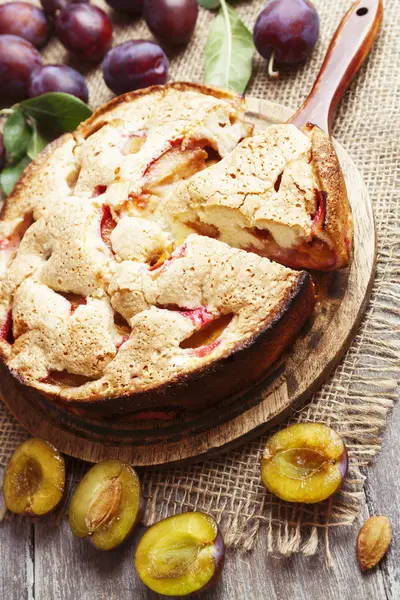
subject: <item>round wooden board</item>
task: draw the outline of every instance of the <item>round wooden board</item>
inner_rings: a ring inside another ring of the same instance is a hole
[[[370,295],[375,267],[376,249],[374,220],[370,198],[357,168],[345,150],[335,144],[345,177],[354,219],[354,246],[351,264],[348,269],[327,274],[313,274],[319,300],[313,317],[290,350],[273,369],[262,383],[238,397],[232,398],[202,413],[177,414],[169,420],[147,421],[130,419],[119,423],[84,419],[61,410],[34,391],[20,385],[3,366],[0,370],[0,396],[16,418],[31,434],[52,441],[63,453],[92,462],[106,458],[117,457],[137,466],[163,465],[207,457],[258,435],[301,406],[311,394],[319,388],[343,355],[356,332]],[[248,97],[249,117],[259,130],[269,124],[289,120],[292,110],[268,101]]]

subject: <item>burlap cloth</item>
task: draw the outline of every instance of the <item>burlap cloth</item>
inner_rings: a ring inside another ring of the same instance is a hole
[[[313,506],[285,504],[267,493],[260,483],[259,464],[265,438],[209,461],[187,468],[168,470],[143,470],[142,478],[147,505],[145,523],[150,524],[164,517],[181,511],[198,510],[210,513],[221,523],[228,546],[251,549],[261,526],[268,539],[268,550],[288,555],[299,551],[311,555],[324,546],[329,557],[328,531],[331,527],[349,524],[357,517],[363,497],[364,468],[380,449],[380,434],[396,396],[396,382],[399,372],[399,310],[400,262],[399,258],[400,220],[400,37],[399,0],[385,0],[383,29],[371,55],[342,102],[336,116],[334,134],[354,159],[364,178],[374,203],[379,244],[378,264],[372,298],[361,327],[344,359],[320,391],[292,421],[317,421],[332,425],[345,437],[350,457],[350,472],[342,492],[329,501]],[[352,0],[314,0],[321,18],[321,38],[309,62],[290,74],[284,74],[279,81],[269,81],[266,74],[266,63],[259,57],[254,58],[254,72],[247,93],[297,108],[303,101],[315,78],[334,31]],[[201,8],[195,34],[189,47],[170,56],[170,80],[203,81],[203,49],[213,14]],[[86,75],[90,90],[90,103],[94,108],[113,96],[104,85],[100,68],[84,66],[70,59],[59,43],[53,39],[43,53],[46,63],[69,62]],[[0,402],[0,462],[4,464],[18,443],[27,437]],[[143,20],[130,21],[113,13],[115,44],[129,39],[152,38]],[[237,4],[239,13],[251,29],[263,5],[263,0]],[[72,477],[78,477],[85,467],[77,461],[70,461]]]

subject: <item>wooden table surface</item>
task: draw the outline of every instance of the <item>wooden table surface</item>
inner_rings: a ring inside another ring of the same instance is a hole
[[[247,555],[229,551],[223,574],[218,585],[213,591],[201,595],[202,600],[400,600],[400,457],[399,448],[400,404],[395,407],[384,435],[382,451],[368,471],[362,520],[373,514],[383,514],[390,518],[393,529],[393,541],[387,556],[377,568],[365,574],[360,573],[355,556],[355,541],[359,523],[355,523],[353,527],[341,527],[332,532],[330,537],[334,568],[328,568],[322,554],[313,557],[295,556],[286,559],[267,555],[265,538],[261,531],[255,551]],[[136,575],[133,565],[134,548],[139,536],[135,536],[120,549],[108,553],[97,551],[89,544],[72,536],[66,520],[58,527],[39,523],[33,524],[20,518],[13,521],[3,521],[0,526],[0,600],[153,600],[164,598],[145,589]]]

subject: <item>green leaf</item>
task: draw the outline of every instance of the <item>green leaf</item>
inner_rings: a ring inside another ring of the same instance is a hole
[[[207,9],[212,10],[218,8],[220,5],[220,0],[198,0],[198,4],[202,6]]]
[[[252,72],[252,58],[255,48],[252,34],[232,7],[226,4],[225,0],[221,0],[221,7],[218,14],[214,20],[210,30],[205,49],[205,83],[229,88],[241,94],[245,91]]]
[[[33,129],[33,133],[29,144],[27,150],[27,154],[29,158],[33,160],[45,147],[51,140],[42,134],[39,130],[36,123],[34,122],[32,123]]]
[[[22,109],[25,114],[35,119],[39,125],[61,132],[67,132],[75,130],[78,125],[89,117],[92,113],[89,107],[79,99],[72,95],[60,92],[51,92],[37,97],[20,102],[18,106]]]
[[[12,114],[10,115],[5,123],[3,131],[3,140],[7,155],[7,157],[11,163],[18,162],[25,154],[32,135],[32,129],[28,124],[22,111],[17,108],[13,110]]]
[[[10,167],[3,169],[0,174],[0,184],[4,192],[7,196],[11,193],[14,187],[21,175],[26,166],[30,163],[30,159],[28,156],[24,156],[18,163]]]

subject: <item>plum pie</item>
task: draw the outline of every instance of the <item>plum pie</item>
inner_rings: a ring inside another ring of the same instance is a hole
[[[253,137],[253,125],[246,120],[244,99],[231,92],[194,84],[178,83],[124,94],[98,110],[72,134],[66,134],[48,146],[26,170],[4,206],[0,221],[0,357],[15,378],[68,409],[80,409],[107,416],[166,406],[200,409],[246,389],[261,379],[299,332],[315,305],[314,285],[306,268],[328,270],[347,265],[352,238],[351,217],[343,177],[330,140],[314,126],[301,131],[290,125],[272,126]]]

